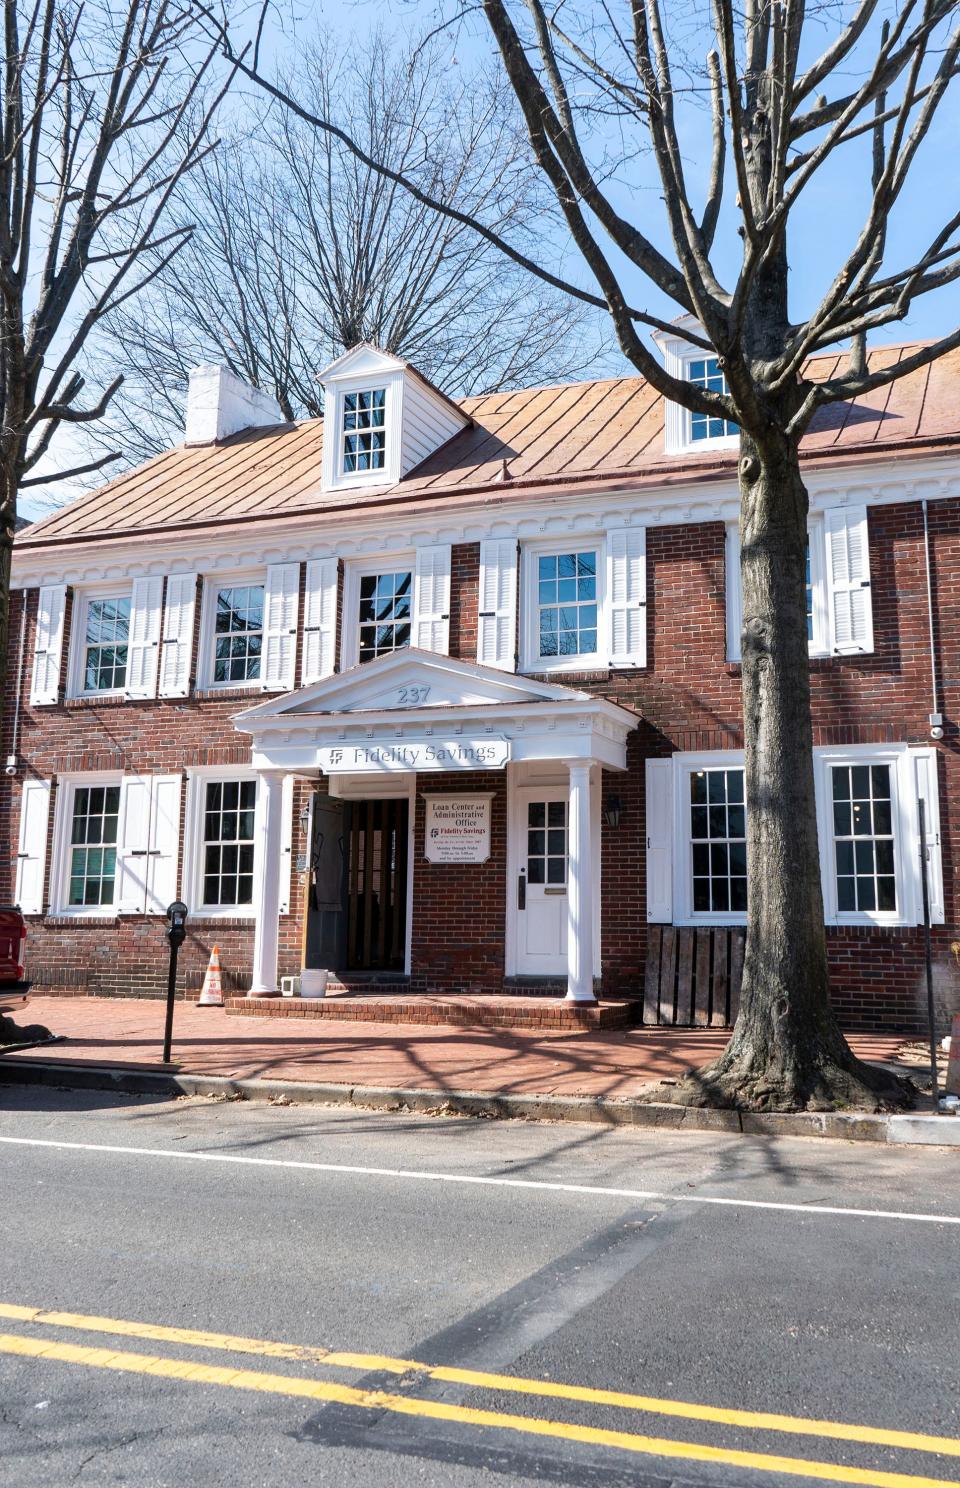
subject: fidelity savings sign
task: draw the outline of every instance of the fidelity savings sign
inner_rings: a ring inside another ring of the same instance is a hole
[[[476,794],[469,796],[425,796],[426,810],[424,847],[427,860],[438,863],[482,863],[490,858],[490,794]]]
[[[479,740],[456,739],[447,741],[385,742],[352,743],[319,748],[318,765],[324,773],[368,773],[499,769],[505,766],[510,756],[510,743],[504,738],[489,737]]]

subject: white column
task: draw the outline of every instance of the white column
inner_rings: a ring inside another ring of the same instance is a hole
[[[248,996],[274,995],[278,990],[279,917],[282,873],[281,862],[283,827],[283,772],[270,770],[259,773],[255,821],[255,843],[256,863],[254,904],[255,920],[252,983]]]
[[[594,948],[595,875],[599,870],[593,862],[590,790],[591,763],[587,760],[569,763],[568,868],[567,903],[568,907],[567,953],[568,957],[568,986],[566,1000],[581,1003],[595,1003],[593,984]]]

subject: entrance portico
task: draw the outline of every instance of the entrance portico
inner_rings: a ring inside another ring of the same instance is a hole
[[[522,788],[508,790],[508,848],[499,847],[505,891],[502,974],[525,974],[516,925],[529,903],[549,906],[542,919],[547,961],[555,972],[565,971],[568,1001],[594,1002],[594,977],[599,968],[599,798],[601,769],[625,770],[627,738],[638,722],[632,711],[575,689],[409,648],[250,708],[234,718],[236,728],[251,737],[253,767],[258,771],[256,921],[251,996],[275,995],[278,985],[279,916],[283,850],[283,780],[288,774],[314,781],[325,775],[331,796],[355,801],[412,796],[442,775],[444,792],[451,793],[451,776],[462,778],[466,792],[476,772],[505,772],[508,782],[550,781],[550,789],[538,793],[563,804],[553,815],[522,817],[520,803],[534,798]],[[417,863],[410,860],[406,878],[413,924],[417,922]]]

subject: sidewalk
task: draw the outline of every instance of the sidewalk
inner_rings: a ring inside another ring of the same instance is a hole
[[[666,1078],[677,1079],[716,1056],[730,1037],[726,1030],[644,1029],[548,1034],[497,1029],[312,1021],[306,1034],[303,1022],[285,1017],[238,1019],[220,1009],[179,1002],[174,1015],[173,1066],[182,1073],[400,1089],[476,1092],[501,1095],[585,1096],[627,1101],[650,1083]],[[128,1069],[160,1069],[165,1003],[155,1000],[76,998],[35,997],[17,1021],[42,1023],[66,1041],[25,1051],[15,1059],[62,1064],[119,1065]],[[892,1060],[907,1039],[899,1035],[852,1034],[849,1041],[858,1057],[877,1062]]]

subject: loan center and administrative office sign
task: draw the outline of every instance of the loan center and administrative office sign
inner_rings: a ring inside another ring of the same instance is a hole
[[[424,845],[425,856],[428,861],[438,863],[484,863],[490,856],[491,796],[488,792],[462,796],[446,795],[425,795],[426,811]]]

